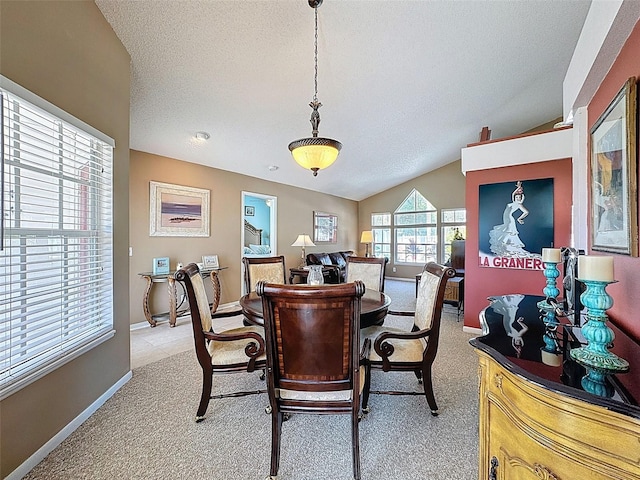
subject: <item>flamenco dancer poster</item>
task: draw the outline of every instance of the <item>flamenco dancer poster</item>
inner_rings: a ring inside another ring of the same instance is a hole
[[[553,178],[507,182],[479,186],[479,263],[480,267],[538,270],[542,270],[541,252],[543,247],[552,247],[554,238],[553,223]]]

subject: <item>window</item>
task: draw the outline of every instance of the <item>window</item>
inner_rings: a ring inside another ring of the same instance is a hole
[[[430,261],[437,261],[438,236],[437,231],[437,210],[424,196],[414,189],[405,199],[396,210],[394,214],[395,250],[395,263],[424,264]]]
[[[373,213],[371,216],[371,220],[373,240],[372,250],[374,257],[391,259],[391,214],[387,212],[388,213]]]
[[[442,209],[441,214],[442,236],[442,257],[445,262],[449,260],[451,256],[451,244],[452,240],[460,240],[466,238],[466,209],[462,208],[460,209]]]
[[[2,159],[0,177],[2,192],[0,246],[0,399],[113,336],[112,249],[112,140],[4,78],[0,77],[4,89],[0,89],[1,118],[0,130]]]

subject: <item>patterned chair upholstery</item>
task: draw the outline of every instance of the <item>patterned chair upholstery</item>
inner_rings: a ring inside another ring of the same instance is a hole
[[[243,257],[244,273],[244,281],[245,293],[249,293],[256,290],[254,289],[259,281],[264,281],[269,283],[282,284],[286,284],[286,273],[284,256],[275,256],[273,257]]]
[[[347,258],[346,267],[346,282],[352,282],[356,280],[360,280],[364,282],[367,289],[384,292],[385,271],[388,258],[362,257],[351,256]]]

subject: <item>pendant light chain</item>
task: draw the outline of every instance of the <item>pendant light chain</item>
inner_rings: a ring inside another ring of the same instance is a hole
[[[312,128],[312,136],[294,141],[289,144],[289,148],[295,161],[303,167],[311,170],[316,177],[319,170],[329,167],[336,159],[343,145],[339,141],[328,138],[318,137],[318,130],[320,122],[320,115],[318,110],[322,105],[318,100],[317,96],[318,88],[318,8],[322,3],[323,0],[308,0],[309,6],[314,9],[315,22],[314,39],[314,94],[312,102],[309,105],[312,109],[310,121]]]
[[[317,5],[314,9],[315,13],[315,27],[314,50],[314,63],[315,67],[314,84],[314,94],[313,101],[317,103],[318,77],[318,8]]]

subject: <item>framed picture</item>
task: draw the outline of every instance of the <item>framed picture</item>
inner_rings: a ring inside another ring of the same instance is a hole
[[[209,237],[210,199],[210,194],[209,190],[150,181],[150,236]]]
[[[169,274],[170,270],[170,261],[169,257],[159,257],[153,259],[153,267],[152,271],[153,275],[158,275]]]
[[[254,216],[255,214],[255,207],[253,206],[245,206],[245,216]]]
[[[204,255],[206,256],[202,256],[202,260],[203,268],[206,269],[215,269],[219,268],[219,266],[218,255]]]
[[[636,78],[631,76],[592,128],[590,133],[591,147],[590,177],[591,185],[590,189],[591,203],[590,229],[592,238],[592,249],[634,256],[638,256],[637,190],[636,165],[636,128],[637,98]]]
[[[314,211],[314,242],[320,242],[337,243],[337,223],[338,219],[337,215],[330,213]]]
[[[479,185],[478,242],[478,265],[482,267],[508,269],[535,270],[544,269],[540,252],[545,247],[554,245],[554,178],[547,178],[520,180],[516,178],[512,181],[483,185]]]

